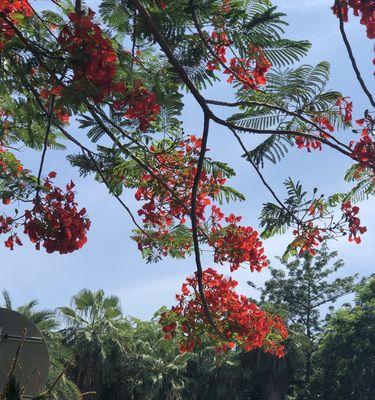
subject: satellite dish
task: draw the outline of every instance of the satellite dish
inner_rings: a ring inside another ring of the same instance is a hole
[[[41,394],[45,388],[49,367],[49,361],[48,352],[45,340],[38,328],[28,319],[24,316],[14,311],[8,309],[0,308],[0,396],[8,382],[10,372],[14,370],[13,376],[18,384],[21,391],[21,399],[31,399]]]

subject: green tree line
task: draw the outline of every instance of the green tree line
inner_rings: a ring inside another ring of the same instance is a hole
[[[247,353],[239,349],[220,354],[209,343],[197,352],[180,354],[176,342],[166,339],[158,323],[159,310],[151,321],[124,316],[118,296],[104,294],[103,290],[93,291],[84,289],[72,298],[71,306],[50,310],[40,308],[36,299],[15,309],[7,291],[3,291],[4,307],[18,311],[33,321],[45,336],[49,349],[51,365],[48,386],[54,388],[48,392],[48,398],[55,400],[85,399],[90,400],[208,400],[212,399],[261,400],[308,400],[317,399],[330,400],[373,399],[375,392],[374,370],[375,366],[375,277],[364,278],[358,282],[355,276],[335,278],[335,274],[345,264],[324,245],[315,257],[306,253],[287,262],[280,259],[279,268],[271,267],[271,277],[259,291],[262,306],[283,315],[288,324],[290,336],[286,344],[287,352],[285,357],[280,359],[257,350]],[[345,303],[336,311],[332,306],[335,301],[353,292],[355,296],[352,304]],[[18,399],[17,393],[8,393],[6,400]]]

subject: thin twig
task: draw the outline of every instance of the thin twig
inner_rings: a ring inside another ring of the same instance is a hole
[[[108,189],[109,191],[118,201],[127,212],[133,222],[140,231],[149,238],[150,238],[149,234],[146,232],[136,220],[131,210],[130,209],[124,202],[120,197],[111,191],[110,185],[107,178],[105,177],[104,173],[100,167],[92,153],[86,149],[81,148],[84,153],[86,152],[88,156],[94,164],[96,169],[102,180]]]
[[[253,106],[257,106],[264,107],[276,110],[283,112],[288,115],[293,116],[310,125],[314,127],[321,133],[335,142],[349,150],[351,150],[350,147],[336,139],[335,137],[322,128],[315,122],[305,117],[301,114],[297,112],[288,109],[284,107],[272,104],[262,102],[254,101],[225,102],[221,101],[211,100],[206,99],[207,103],[209,104],[228,107]],[[318,141],[319,139],[317,136],[316,138]]]
[[[46,396],[50,394],[56,386],[63,376],[67,372],[68,368],[74,365],[72,361],[69,361],[65,366],[56,378],[52,384],[46,391],[41,394],[41,396]]]
[[[137,11],[135,8],[133,19],[133,23],[132,42],[132,49],[131,54],[132,56],[131,65],[133,69],[135,56],[136,46],[136,37],[137,19]]]
[[[247,159],[250,163],[254,169],[261,180],[263,184],[268,190],[282,209],[296,221],[298,225],[303,225],[302,221],[291,212],[284,204],[279,198],[271,186],[267,182],[257,166],[254,162],[249,154],[249,152],[243,142],[241,138],[235,130],[231,129],[231,130],[233,134],[236,138],[247,157]]]
[[[62,126],[57,119],[53,118],[53,123],[67,139],[77,145],[81,150],[87,154],[94,164],[105,185],[106,185],[109,191],[117,200],[123,207],[125,209],[136,226],[139,229],[147,236],[149,236],[145,230],[139,225],[129,207],[125,204],[121,198],[111,191],[108,181],[106,180],[100,167],[96,160],[93,152],[82,144],[65,130]],[[50,115],[44,106],[38,94],[31,85],[29,85],[25,82],[23,83],[27,85],[29,90],[31,90],[38,103],[40,108],[46,115]]]
[[[37,179],[37,189],[35,199],[35,203],[39,202],[39,197],[41,185],[41,178],[47,150],[48,146],[49,135],[50,133],[54,107],[55,101],[55,95],[50,96],[50,101],[48,113],[48,118],[47,127],[45,135],[43,148]]]

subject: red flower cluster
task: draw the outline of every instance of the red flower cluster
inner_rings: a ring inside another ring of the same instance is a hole
[[[31,17],[33,14],[33,12],[27,1],[28,0],[2,0],[0,3],[0,12],[14,24],[17,25],[22,18],[23,17]],[[6,42],[14,36],[14,32],[12,28],[4,21],[0,19],[0,50],[5,47]]]
[[[230,13],[232,8],[231,7],[231,0],[223,0],[223,4],[220,11],[224,14],[228,14]]]
[[[228,82],[229,83],[236,81],[243,85],[243,89],[248,89],[257,90],[261,86],[266,84],[266,74],[272,66],[272,65],[260,48],[256,47],[251,47],[249,50],[249,56],[246,58],[231,58],[229,62],[229,66],[223,70],[225,74],[229,75]],[[219,32],[213,31],[211,35],[211,41],[213,44],[213,49],[217,56],[207,64],[207,69],[211,71],[216,70],[220,70],[220,64],[227,64],[226,52],[231,43],[225,32]]]
[[[72,182],[66,186],[66,194],[59,188],[53,187],[50,179],[55,177],[57,173],[51,172],[44,183],[45,188],[49,192],[42,198],[36,199],[35,205],[32,211],[25,211],[24,233],[28,235],[30,239],[35,245],[36,249],[39,250],[41,245],[46,249],[47,253],[59,252],[61,254],[65,254],[70,253],[83,247],[87,240],[86,234],[90,227],[90,220],[85,216],[86,212],[85,208],[78,211],[73,190],[74,186]]]
[[[179,304],[161,315],[160,321],[166,339],[178,338],[181,352],[191,351],[201,346],[202,341],[210,341],[215,345],[218,351],[224,351],[237,346],[242,347],[246,352],[256,348],[262,348],[267,352],[272,353],[279,357],[284,357],[284,346],[280,343],[288,337],[288,333],[281,319],[262,310],[243,295],[237,294],[235,290],[238,283],[231,278],[227,278],[210,268],[203,272],[202,278],[205,297],[213,320],[219,332],[218,336],[205,314],[199,294],[197,275],[188,278],[182,286],[182,293],[175,296]]]
[[[59,45],[70,54],[74,73],[73,80],[76,84],[75,88],[83,90],[89,85],[89,93],[97,103],[102,102],[104,98],[113,93],[117,93],[124,87],[114,82],[117,69],[117,57],[110,40],[105,38],[99,25],[93,23],[93,18],[95,13],[90,10],[88,15],[71,13],[68,16],[71,22],[63,27],[58,38]]]
[[[348,7],[352,8],[355,16],[361,15],[360,23],[366,26],[367,30],[367,34],[368,38],[373,39],[375,38],[375,0],[338,0],[341,7],[342,16],[344,22],[348,22]],[[335,15],[338,15],[338,8],[335,4],[332,8]]]
[[[209,61],[207,65],[207,69],[211,71],[216,70],[220,70],[220,62],[225,63],[227,62],[226,55],[227,48],[231,43],[228,38],[225,32],[219,32],[213,31],[211,35],[211,41],[213,45],[213,48],[216,54],[217,58],[215,58],[211,61]]]
[[[140,178],[139,186],[135,196],[138,201],[147,201],[138,212],[139,215],[144,217],[142,221],[155,227],[169,227],[175,218],[181,223],[185,223],[185,218],[189,212],[191,201],[191,194],[196,172],[196,167],[201,147],[201,140],[191,135],[188,139],[179,143],[178,147],[174,150],[165,151],[151,146],[150,151],[154,156],[156,162],[153,170],[153,174],[147,173],[143,174]],[[211,199],[215,197],[226,180],[220,176],[215,177],[203,171],[199,187],[199,191],[197,205],[197,219],[204,220],[204,212],[207,206],[211,204]],[[165,188],[160,184],[160,180],[164,181],[169,188],[173,188],[180,201],[177,201],[167,188]]]
[[[110,40],[104,37],[100,26],[93,22],[94,12],[90,11],[88,15],[72,13],[68,15],[71,23],[62,28],[58,40],[61,46],[70,54],[74,72],[73,83],[76,90],[88,91],[87,95],[93,98],[95,102],[100,103],[108,96],[118,96],[113,105],[116,110],[125,109],[125,118],[138,120],[140,130],[145,131],[160,112],[160,108],[155,94],[149,91],[140,81],[136,81],[132,89],[128,89],[123,82],[115,82],[115,77],[117,70],[117,57]],[[57,116],[63,122],[67,121],[68,115],[61,110],[57,110]]]
[[[241,218],[232,214],[224,219],[229,225],[223,228],[218,224],[211,229],[210,241],[210,245],[214,247],[214,261],[220,264],[227,262],[230,264],[230,270],[233,271],[238,269],[242,263],[249,263],[251,271],[257,270],[259,272],[264,268],[268,266],[268,260],[264,253],[263,243],[259,238],[259,234],[251,227],[247,227],[236,225],[240,222]],[[218,215],[217,209],[214,205],[214,214]],[[216,216],[216,221],[219,219]]]
[[[323,230],[316,226],[315,227],[311,221],[306,223],[303,227],[299,227],[292,232],[296,238],[292,243],[292,247],[299,250],[299,254],[303,254],[303,253],[307,252],[314,256],[316,253],[316,249],[323,240],[322,236]]]
[[[312,119],[318,127],[310,126],[312,127],[308,130],[308,134],[316,136],[316,140],[314,137],[308,137],[300,135],[295,137],[295,143],[299,149],[306,148],[309,153],[312,150],[322,150],[322,143],[318,138],[330,139],[330,134],[323,130],[328,130],[330,133],[334,132],[334,127],[328,118],[324,116],[318,116]],[[322,129],[318,129],[319,126]]]
[[[14,220],[10,217],[8,217],[0,215],[0,235],[2,234],[6,234],[10,233],[10,236],[6,239],[4,243],[6,248],[9,248],[10,250],[14,250],[14,245],[17,244],[21,246],[22,246],[22,243],[17,234],[13,232],[13,228]]]
[[[141,176],[135,196],[138,201],[146,201],[137,214],[143,217],[143,221],[148,231],[148,236],[141,232],[132,237],[137,243],[140,251],[157,251],[161,257],[169,254],[175,257],[181,257],[190,252],[192,245],[191,233],[188,231],[184,241],[180,238],[175,240],[174,229],[176,224],[181,225],[185,224],[190,209],[192,189],[196,172],[196,168],[201,146],[201,140],[192,135],[188,140],[182,141],[176,149],[167,151],[151,146],[150,151],[154,156],[157,162],[152,174],[148,173]],[[252,227],[245,227],[237,224],[242,219],[231,214],[227,219],[218,206],[212,206],[210,215],[206,212],[207,208],[217,196],[226,181],[220,174],[209,174],[203,169],[197,197],[197,209],[196,214],[199,224],[205,225],[208,230],[205,235],[200,232],[200,239],[214,249],[214,260],[221,264],[228,262],[232,271],[238,269],[242,263],[249,263],[251,271],[259,271],[268,265],[263,246],[258,234]],[[167,188],[160,185],[160,179],[167,183],[168,187],[173,189],[181,201],[177,201]],[[224,220],[228,225],[222,226]]]
[[[252,48],[250,53],[251,55],[248,59],[242,58],[232,58],[230,61],[230,67],[223,72],[229,75],[228,82],[231,83],[235,80],[241,83],[244,89],[258,90],[258,87],[266,84],[266,74],[272,66],[262,50],[258,48]]]
[[[327,117],[321,116],[323,117],[316,117],[314,120],[321,128],[326,129],[330,132],[334,132],[334,128],[333,126]],[[327,136],[319,131],[323,137],[327,138]]]
[[[120,100],[115,101],[113,105],[116,110],[120,110],[125,108],[125,116],[126,118],[138,120],[139,124],[139,128],[141,131],[145,131],[150,127],[150,123],[156,120],[156,116],[160,113],[160,106],[157,102],[157,97],[155,93],[151,92],[143,85],[141,81],[137,80],[131,90],[127,91],[126,95]],[[124,87],[122,92],[126,93],[126,88]]]
[[[350,124],[352,120],[352,116],[353,104],[350,100],[349,102],[349,97],[342,97],[344,98],[339,98],[336,103],[336,105],[339,109],[339,113],[344,117],[344,121],[346,124]]]
[[[163,10],[165,10],[167,6],[167,3],[165,1],[159,0],[158,3],[159,3],[159,7]]]
[[[365,166],[365,167],[373,169],[375,172],[375,143],[369,134],[364,134],[361,138],[358,143],[351,142],[349,147],[353,148],[352,153],[352,158],[359,161],[361,165]]]
[[[306,148],[308,152],[311,152],[311,149],[316,150],[322,150],[322,144],[320,140],[303,136],[296,136],[295,138],[295,142],[299,150],[300,149]]]
[[[45,87],[40,91],[40,94],[41,98],[48,101],[50,98],[50,96],[54,95],[56,99],[61,98],[63,94],[63,86],[58,84],[54,84],[56,85],[50,85],[49,89]],[[68,113],[61,107],[55,105],[54,110],[55,115],[57,119],[61,122],[65,124],[69,123],[70,117]],[[48,104],[46,104],[46,107],[48,107]]]
[[[346,202],[342,204],[343,218],[348,222],[349,228],[349,241],[351,242],[353,241],[358,244],[361,243],[361,239],[358,235],[363,234],[367,231],[366,227],[360,226],[360,219],[356,216],[359,212],[359,206],[352,206],[350,202]]]

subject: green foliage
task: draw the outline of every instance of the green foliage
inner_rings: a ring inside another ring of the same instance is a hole
[[[348,306],[330,315],[325,331],[320,341],[318,350],[315,356],[315,362],[316,368],[313,380],[310,386],[310,399],[323,398],[327,400],[334,400],[359,399],[368,400],[372,399],[375,392],[375,382],[373,378],[375,367],[375,353],[373,344],[375,340],[375,278],[371,277],[358,287],[354,306]]]
[[[335,260],[337,256],[337,252],[330,252],[324,243],[315,258],[308,253],[296,257],[292,260],[287,262],[280,258],[278,259],[284,268],[278,268],[270,267],[271,275],[271,279],[265,282],[265,286],[262,290],[261,300],[266,303],[277,304],[280,309],[285,310],[291,322],[300,326],[303,331],[311,340],[316,333],[321,331],[322,325],[322,321],[320,317],[320,311],[322,306],[328,303],[333,303],[343,296],[354,290],[354,282],[355,276],[350,276],[343,278],[338,278],[331,280],[331,276],[341,269],[344,265],[343,259]]]
[[[317,348],[318,339],[324,328],[323,320],[321,317],[322,307],[332,304],[342,297],[354,291],[356,275],[333,279],[332,275],[336,274],[344,265],[342,259],[336,260],[337,252],[330,252],[325,243],[314,258],[307,252],[301,256],[297,256],[288,263],[279,258],[283,268],[270,267],[271,277],[261,290],[261,304],[274,306],[278,312],[286,314],[292,334],[290,338],[292,353],[287,356],[286,363],[290,359],[290,364],[284,365],[289,371],[284,379],[293,376],[295,380],[293,390],[301,396],[304,391],[304,385],[310,381],[313,367],[312,358]]]
[[[94,292],[84,289],[72,298],[73,308],[60,306],[59,311],[66,321],[67,326],[64,332],[64,341],[66,345],[73,352],[75,366],[68,371],[68,375],[76,384],[82,393],[89,392],[96,392],[99,396],[103,394],[108,377],[115,371],[116,365],[113,361],[121,351],[125,350],[125,344],[120,338],[129,323],[123,318],[119,299],[115,296],[106,297],[103,289]],[[89,399],[94,399],[94,395],[88,395]]]
[[[307,192],[303,190],[302,186],[300,182],[294,183],[292,179],[290,178],[284,182],[288,196],[284,202],[285,208],[278,204],[270,203],[264,203],[260,218],[261,222],[260,226],[264,228],[264,230],[261,235],[264,238],[268,238],[278,234],[286,233],[286,231],[291,225],[294,220],[293,215],[298,215],[307,211],[312,201],[306,199]]]
[[[231,116],[228,120],[246,128],[261,129],[267,133],[267,129],[281,129],[308,132],[308,125],[299,116],[306,117],[311,120],[317,117],[326,117],[338,129],[344,128],[343,119],[333,110],[341,93],[325,89],[329,79],[330,67],[327,62],[322,62],[315,66],[303,65],[295,69],[273,69],[267,76],[267,88],[262,91],[252,91],[240,89],[237,94],[239,102],[248,102],[251,104],[240,107],[244,110]],[[294,143],[291,138],[286,135],[271,134],[264,141],[249,152],[251,159],[259,166],[264,167],[265,159],[275,164],[285,157]],[[259,103],[251,105],[252,101]],[[289,115],[287,111],[294,113]]]
[[[219,353],[206,342],[201,349],[191,353],[180,354],[175,340],[166,340],[157,320],[164,309],[159,310],[150,322],[123,316],[117,296],[106,296],[102,289],[95,292],[85,289],[72,298],[72,307],[59,307],[59,314],[65,318],[64,328],[58,331],[56,317],[52,311],[37,309],[38,302],[33,300],[17,309],[37,324],[45,336],[49,349],[52,364],[47,389],[55,382],[61,372],[68,366],[67,374],[62,375],[51,393],[47,391],[35,400],[75,400],[81,397],[80,393],[93,391],[98,394],[88,393],[83,397],[93,400],[158,400],[162,399],[179,400],[226,400],[230,398],[237,400],[267,400],[275,398],[301,398],[307,394],[303,374],[310,355],[314,356],[314,379],[309,387],[310,393],[328,400],[349,398],[340,396],[351,387],[365,388],[365,399],[371,388],[371,380],[367,374],[371,372],[372,342],[374,333],[373,326],[374,279],[357,287],[356,306],[345,307],[331,316],[324,332],[318,309],[324,304],[332,302],[353,288],[353,277],[330,280],[330,276],[340,269],[344,263],[339,260],[328,266],[336,255],[324,248],[316,259],[308,255],[297,258],[288,264],[283,263],[286,270],[271,268],[272,277],[262,290],[262,307],[289,319],[290,337],[285,343],[287,354],[283,360],[256,350],[248,353],[234,349],[227,353]],[[19,400],[16,382],[10,386],[9,398]],[[4,291],[5,306],[12,307],[12,302],[8,293]],[[339,382],[331,397],[326,389],[334,387],[333,378]],[[315,356],[318,332],[322,332],[322,338]],[[307,315],[311,310],[310,329],[306,326]],[[314,337],[307,335],[308,328]],[[74,359],[72,366],[67,363]]]
[[[345,175],[345,180],[348,182],[356,182],[356,185],[345,195],[344,199],[354,202],[359,202],[370,198],[375,195],[375,183],[370,168],[366,168],[358,164],[353,164],[348,170]]]

